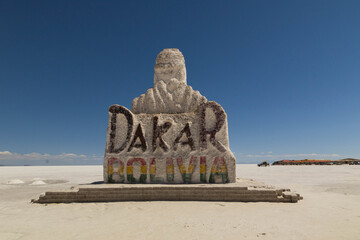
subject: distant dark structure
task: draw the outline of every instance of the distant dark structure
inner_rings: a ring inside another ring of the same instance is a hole
[[[339,165],[345,164],[354,165],[360,165],[360,159],[346,158],[347,159],[336,160],[338,161],[333,161],[334,164]]]
[[[262,163],[257,164],[259,168],[260,167],[265,167],[270,166],[269,162],[268,164],[267,161],[263,161]]]
[[[271,165],[341,165],[345,164],[352,165],[360,165],[360,161],[359,159],[347,158],[345,159],[337,160],[331,161],[333,160],[320,160],[314,159],[294,160],[284,160],[276,161]]]

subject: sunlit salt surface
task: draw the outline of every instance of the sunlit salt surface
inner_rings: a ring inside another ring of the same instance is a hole
[[[237,165],[237,177],[258,181],[281,188],[288,188],[301,194],[304,199],[295,204],[277,203],[195,202],[169,202],[165,201],[153,202],[78,203],[68,204],[31,204],[31,200],[48,191],[68,190],[73,186],[103,181],[103,166],[84,166],[0,167],[0,239],[10,240],[15,239],[78,239],[82,240],[97,239],[160,239],[205,239],[209,240],[216,239],[260,239],[275,240],[284,239],[303,240],[334,239],[349,240],[360,239],[360,166],[353,165],[329,166],[284,166],[258,167],[254,165]],[[47,184],[33,185],[38,180]]]
[[[37,180],[33,182],[29,185],[45,185],[46,183],[44,181],[40,180]]]
[[[11,185],[24,184],[24,181],[23,181],[19,179],[11,179],[13,180],[9,180],[8,179],[7,184]]]

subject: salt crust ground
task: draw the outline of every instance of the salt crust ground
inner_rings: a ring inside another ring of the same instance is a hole
[[[73,185],[102,180],[102,166],[50,167],[0,167],[0,239],[101,239],[206,239],[309,239],[313,240],[324,239],[359,239],[360,233],[360,166],[274,166],[266,168],[260,168],[255,165],[237,165],[237,176],[263,182],[283,188],[288,188],[301,194],[305,199],[294,204],[288,203],[235,203],[213,202],[142,202],[51,204],[47,205],[31,204],[30,200],[39,196],[42,192],[59,189],[68,189]],[[33,184],[40,181],[46,184]]]

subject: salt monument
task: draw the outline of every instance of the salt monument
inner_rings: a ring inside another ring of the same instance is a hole
[[[185,62],[183,55],[178,49],[165,49],[157,57],[155,66],[154,87],[149,89],[146,93],[133,100],[131,110],[119,105],[112,105],[109,109],[109,117],[106,146],[103,166],[104,176],[104,184],[83,184],[75,186],[68,190],[49,191],[32,200],[33,203],[111,202],[124,201],[221,201],[244,202],[297,202],[303,198],[298,194],[291,192],[287,189],[279,189],[251,180],[236,178],[235,173],[235,158],[229,148],[228,130],[226,113],[218,103],[208,100],[197,91],[187,84]],[[139,184],[110,184],[112,183],[141,183]],[[171,184],[173,183],[195,183],[193,184]],[[213,183],[229,183],[227,184],[211,184]]]
[[[209,101],[197,91],[193,90],[191,86],[187,85],[187,77],[184,57],[178,49],[165,49],[157,56],[154,71],[154,86],[145,93],[133,100],[131,111],[121,105],[112,105],[109,109],[109,117],[106,146],[104,161],[104,182],[109,183],[234,183],[236,178],[235,173],[236,160],[229,147],[227,116],[222,107],[214,101]]]

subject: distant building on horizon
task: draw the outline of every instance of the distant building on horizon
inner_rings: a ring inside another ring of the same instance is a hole
[[[273,165],[340,165],[344,164],[355,165],[359,165],[360,163],[360,159],[348,158],[345,159],[335,160],[334,161],[326,159],[314,159],[294,160],[282,160],[273,162],[272,166]]]

